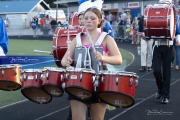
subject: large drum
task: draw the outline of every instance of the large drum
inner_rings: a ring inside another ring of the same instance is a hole
[[[9,64],[7,65],[0,65],[0,89],[2,90],[13,91],[21,88],[20,75],[20,67],[21,69],[20,65],[16,64]]]
[[[121,107],[123,108],[132,106],[134,104],[135,90],[137,82],[137,76],[135,73],[129,72],[111,71],[100,71],[99,74],[99,79],[98,94],[99,98],[106,103],[113,106],[117,107]]]
[[[169,4],[156,4],[152,5],[147,5],[144,11],[144,31],[146,39],[168,39],[173,40],[175,36],[175,28],[176,24],[175,15],[176,15],[175,6],[173,4],[167,5]]]
[[[21,93],[28,99],[36,103],[43,104],[51,102],[52,98],[52,96],[47,93],[41,88],[42,84],[43,80],[42,82],[44,76],[43,75],[42,70],[38,69],[24,69],[22,72],[21,80],[22,84]]]
[[[68,69],[66,75],[66,81],[64,87],[65,87],[65,91],[69,94],[77,98],[84,99],[82,100],[87,99],[92,97],[92,93],[94,92],[94,85],[93,83],[95,79],[95,71],[91,69],[79,68],[75,68],[71,69]]]
[[[45,67],[44,70],[43,74],[44,73],[42,88],[47,92],[53,96],[55,97],[59,97],[63,95],[64,91],[62,87],[62,82],[63,84],[64,78],[65,70],[61,68]]]
[[[57,28],[54,33],[53,38],[53,51],[54,59],[56,63],[56,64],[58,67],[62,67],[61,65],[61,61],[64,55],[67,50],[67,45],[68,33],[68,29],[61,28]],[[83,31],[85,29],[77,28],[69,28],[69,39],[72,41],[78,33]]]

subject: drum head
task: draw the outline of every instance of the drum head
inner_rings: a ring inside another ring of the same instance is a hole
[[[133,105],[134,105],[135,102],[133,98],[130,96],[126,94],[120,93],[118,92],[108,91],[106,92],[102,92],[98,93],[100,99],[106,103],[112,106],[117,107],[124,108],[129,107]]]
[[[174,39],[175,35],[175,12],[173,8],[171,9],[171,13],[170,26],[170,33],[172,40]]]
[[[84,88],[77,86],[73,86],[71,87],[66,87],[65,90],[67,93],[77,98],[79,98],[83,100],[84,99],[88,99],[92,97],[92,92]]]
[[[55,85],[48,84],[44,84],[42,87],[45,91],[54,97],[58,97],[62,96],[64,92],[63,89]]]
[[[17,83],[10,80],[0,80],[0,88],[1,90],[12,91],[17,90],[21,88],[21,85]]]
[[[25,88],[21,89],[21,93],[28,99],[36,103],[41,104],[45,104],[51,102],[52,98],[53,97],[41,89],[40,88],[32,87],[28,87],[30,88]]]

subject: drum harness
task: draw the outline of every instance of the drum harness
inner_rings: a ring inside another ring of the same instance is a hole
[[[100,46],[102,42],[107,34],[108,33],[102,32],[101,34],[95,44],[95,45],[92,43],[92,40],[88,32],[87,33],[89,41],[90,39],[91,44],[92,45],[87,48],[86,47],[82,45],[81,38],[82,33],[77,34],[76,39],[77,45],[76,43],[76,48],[79,49],[84,48],[85,50],[84,64],[84,68],[88,68],[88,67],[92,70],[93,70],[91,66],[92,65],[91,62],[90,49],[92,46],[93,51],[96,52],[95,46],[99,46]],[[93,79],[94,86],[94,90],[96,91],[96,87],[97,87],[99,83],[98,84],[99,74],[98,76],[97,72],[99,72],[99,67],[102,66],[101,62],[99,61],[97,65],[97,70],[96,72],[95,79]],[[77,61],[76,68],[81,68],[81,64],[82,60],[79,60],[82,58],[82,54],[80,53],[79,53]]]

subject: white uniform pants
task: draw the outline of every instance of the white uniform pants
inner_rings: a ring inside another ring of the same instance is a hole
[[[0,47],[0,56],[5,56],[3,49]]]
[[[141,66],[145,66],[150,67],[152,66],[152,49],[153,39],[149,40],[145,40],[141,39]]]

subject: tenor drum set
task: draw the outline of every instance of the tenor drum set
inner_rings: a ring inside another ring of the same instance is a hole
[[[132,72],[116,71],[101,70],[97,72],[95,70],[86,68],[77,68],[71,67],[66,69],[62,68],[61,64],[61,60],[68,48],[67,43],[68,39],[70,41],[75,38],[77,33],[86,31],[82,28],[73,27],[68,29],[62,28],[57,28],[53,36],[53,51],[54,59],[58,68],[54,67],[45,67],[42,69],[21,69],[21,65],[17,64],[4,65],[0,65],[0,90],[13,91],[21,89],[21,92],[26,98],[35,103],[42,104],[46,104],[52,101],[52,97],[59,97],[63,96],[64,92],[77,98],[83,100],[87,100],[91,98],[94,93],[98,95],[99,99],[106,103],[116,107],[120,107],[123,108],[132,106],[135,102],[134,97],[135,99],[135,93],[138,82],[137,78],[138,78],[137,74]]]

